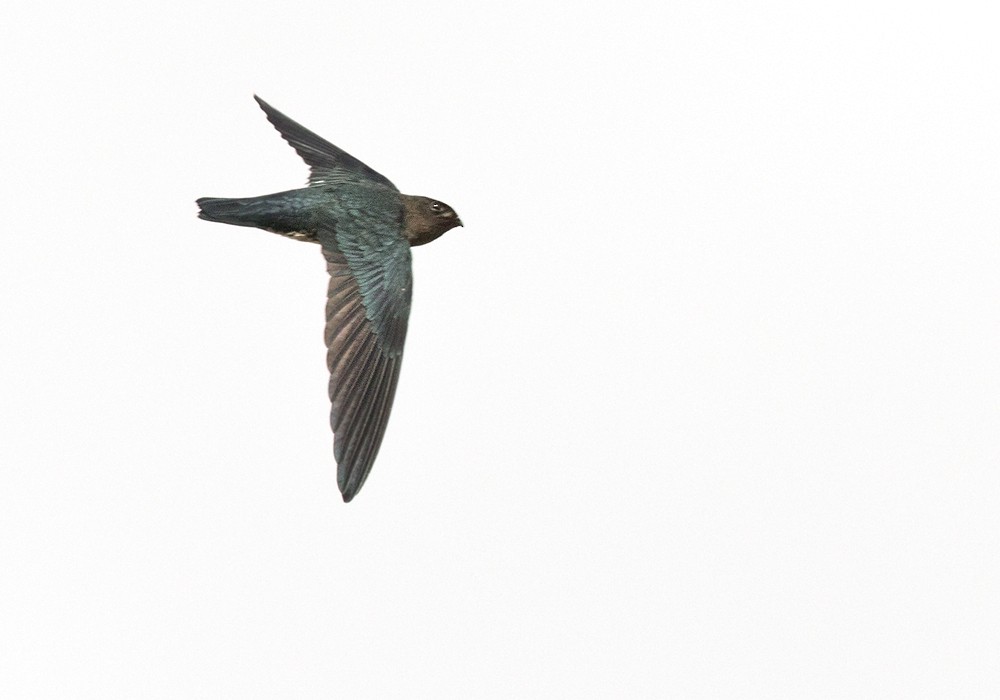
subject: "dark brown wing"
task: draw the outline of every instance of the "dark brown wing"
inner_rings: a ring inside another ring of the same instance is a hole
[[[398,192],[393,183],[379,173],[344,151],[286,116],[255,95],[254,98],[265,113],[268,119],[310,167],[309,184],[313,186],[351,182],[365,182],[377,184]]]
[[[374,237],[370,224],[366,227],[341,219],[333,226],[332,222],[322,225],[319,234],[330,277],[327,300],[325,337],[330,374],[331,424],[335,437],[334,453],[338,466],[338,484],[345,501],[350,501],[365,482],[380,447],[390,413],[399,375],[411,300],[412,280],[411,258],[408,244],[399,232],[384,231]]]

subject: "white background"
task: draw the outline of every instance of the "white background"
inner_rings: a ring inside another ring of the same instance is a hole
[[[556,3],[328,2],[38,4],[2,10],[0,136],[0,696],[5,698],[996,697],[1000,694],[1000,433],[1000,52],[992,3]],[[448,201],[467,224],[414,254],[416,287],[404,369],[388,433],[371,478],[354,503],[341,503],[331,449],[322,329],[326,275],[319,249],[266,233],[198,221],[197,196],[250,196],[301,186],[308,172],[250,99],[254,92],[413,192]]]

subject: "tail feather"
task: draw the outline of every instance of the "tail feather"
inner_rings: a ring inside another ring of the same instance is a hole
[[[201,219],[233,225],[255,227],[301,240],[314,240],[315,236],[309,213],[314,204],[310,199],[310,193],[294,191],[258,197],[242,198],[222,198],[206,197],[195,200],[200,209],[198,215]]]
[[[199,218],[210,221],[243,226],[258,226],[261,218],[260,206],[254,206],[253,198],[242,199],[204,197],[196,200],[196,204],[200,207]]]

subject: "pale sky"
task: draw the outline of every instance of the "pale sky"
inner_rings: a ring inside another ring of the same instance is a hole
[[[0,30],[4,219],[0,263],[0,698],[993,698],[1000,695],[1000,468],[1000,56],[993,3],[552,3],[349,3],[42,3],[4,10]],[[251,100],[254,93],[387,176],[405,192],[445,200],[466,224],[414,253],[415,294],[401,381],[383,447],[365,489],[348,505],[336,490],[322,329],[327,275],[318,247],[196,219],[197,196],[251,196],[303,186],[308,170]]]

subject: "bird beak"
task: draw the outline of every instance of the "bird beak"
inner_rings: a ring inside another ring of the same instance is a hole
[[[459,227],[464,227],[464,225],[460,218],[456,217],[456,225]]]

